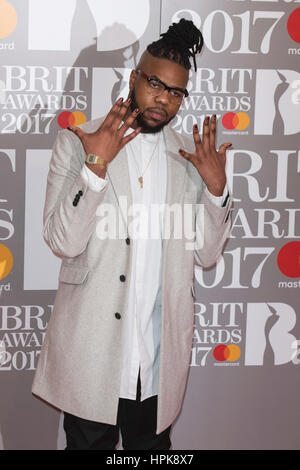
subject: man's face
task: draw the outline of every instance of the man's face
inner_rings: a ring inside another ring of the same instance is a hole
[[[137,127],[142,127],[142,132],[147,133],[154,133],[158,132],[176,116],[182,101],[176,102],[172,101],[169,94],[166,90],[158,96],[154,96],[149,93],[149,87],[146,79],[140,74],[133,71],[130,84],[130,94],[132,101],[130,106],[132,111],[139,107],[140,112],[136,120]],[[158,78],[167,85],[171,87],[175,87],[185,89],[188,81],[188,71],[183,67],[169,60],[154,57],[146,51],[143,55],[138,66],[143,72],[149,76],[154,76]]]

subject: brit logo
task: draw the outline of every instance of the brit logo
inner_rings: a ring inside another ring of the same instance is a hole
[[[105,8],[102,1],[96,0],[87,0],[84,3],[85,9],[79,8],[82,3],[75,0],[53,0],[50,2],[43,2],[39,0],[29,0],[29,12],[28,45],[29,50],[46,50],[69,51],[71,48],[71,37],[76,26],[76,17],[82,18],[85,14],[85,27],[91,31],[95,31],[97,51],[109,51],[121,49],[129,46],[137,41],[144,33],[148,25],[150,14],[150,9],[149,0],[130,0],[130,7],[122,0],[110,0],[110,7]],[[93,36],[90,32],[90,39],[87,35],[87,42],[86,46],[90,46],[91,39]],[[139,11],[138,16],[131,13]]]
[[[271,302],[269,303],[248,303],[247,310],[246,340],[245,343],[245,365],[276,365],[285,364],[292,361],[295,351],[296,338],[291,332],[295,326],[296,322],[296,314],[294,309],[288,304]]]
[[[300,73],[293,70],[280,69],[272,70],[258,69],[256,79],[256,90],[255,94],[256,98],[254,125],[254,134],[259,135],[292,135],[300,132],[300,102],[299,98],[300,86]]]

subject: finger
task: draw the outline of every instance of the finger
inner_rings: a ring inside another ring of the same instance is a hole
[[[141,132],[142,128],[143,127],[138,127],[135,131],[131,133],[122,139],[122,147],[124,147],[128,142],[132,140]]]
[[[120,124],[124,119],[129,109],[131,101],[131,100],[130,96],[126,101],[121,104],[121,106],[115,115],[112,123],[112,127],[116,130],[119,128]]]
[[[191,154],[187,152],[182,149],[179,149],[179,152],[181,156],[187,160],[192,162],[194,157],[194,154]]]
[[[203,147],[205,151],[209,150],[210,145],[209,140],[210,129],[209,122],[209,116],[206,116],[203,123],[203,134],[202,139]]]
[[[123,136],[126,131],[127,131],[129,127],[131,127],[139,113],[140,112],[138,108],[136,108],[130,115],[119,129],[120,135]]]
[[[119,112],[123,102],[123,96],[116,101],[107,115],[103,122],[102,126],[100,126],[98,130],[103,126],[111,126],[116,116]]]
[[[220,145],[218,152],[220,154],[225,154],[227,149],[231,146],[232,146],[232,143],[224,143]]]
[[[82,138],[86,133],[80,128],[76,126],[70,125],[66,127],[68,128],[67,129],[74,133],[76,135],[81,139],[82,139]]]
[[[210,122],[210,132],[209,136],[210,144],[210,148],[213,150],[215,150],[215,146],[216,128],[216,115],[214,114],[211,119]]]
[[[224,143],[219,147],[218,154],[222,159],[224,163],[225,161],[226,163],[226,152],[228,148],[233,144],[230,143]]]
[[[203,149],[203,147],[202,142],[200,137],[198,128],[197,124],[194,124],[193,129],[193,136],[195,144],[196,150],[197,153],[201,153]]]

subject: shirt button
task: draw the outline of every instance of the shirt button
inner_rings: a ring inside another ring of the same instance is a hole
[[[130,240],[127,236],[126,240],[126,244],[129,245],[130,244]]]
[[[115,318],[117,319],[121,319],[121,314],[117,312],[115,314]]]
[[[121,282],[125,282],[126,278],[125,275],[120,275],[120,277],[119,277]]]

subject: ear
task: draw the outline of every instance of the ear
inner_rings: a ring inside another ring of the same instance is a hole
[[[137,74],[136,70],[133,69],[131,72],[129,82],[129,87],[130,93],[131,93],[134,87],[136,79],[138,74]]]

